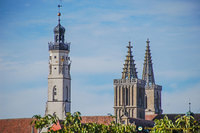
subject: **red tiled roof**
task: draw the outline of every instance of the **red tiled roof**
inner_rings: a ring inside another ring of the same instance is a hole
[[[18,119],[0,119],[0,133],[32,133],[32,130],[34,130],[34,133],[37,133],[37,130],[32,128],[34,127],[30,125],[30,124],[33,119],[31,118],[20,118]],[[109,125],[113,119],[111,116],[82,116],[82,121],[80,122],[85,123],[95,123]]]
[[[0,133],[32,133],[32,130],[34,130],[34,133],[37,133],[37,130],[30,125],[30,124],[33,119],[31,118],[20,118],[18,119],[0,119]],[[131,118],[135,123],[137,125],[152,126],[154,118],[155,119],[161,119],[166,115],[170,118],[168,119],[174,120],[177,115],[185,115],[183,114],[166,114],[158,115],[154,114],[156,115],[147,115],[145,116],[146,120],[140,119]],[[95,123],[109,125],[114,119],[110,116],[82,116],[82,123]],[[199,121],[200,119],[200,114],[194,114],[195,119]]]
[[[33,119],[31,118],[21,118],[17,119],[0,119],[0,133],[31,133],[32,131],[33,130],[35,131],[33,132],[36,133],[36,129],[33,129],[32,126],[30,124]]]
[[[131,121],[135,123],[136,126],[151,127],[155,126],[154,125],[154,122],[149,120],[147,120],[136,118],[130,118]]]
[[[82,116],[82,120],[81,123],[95,123],[109,125],[114,119],[110,116]]]
[[[145,120],[149,120],[153,121],[153,119],[159,114],[153,114],[151,115],[145,115]]]

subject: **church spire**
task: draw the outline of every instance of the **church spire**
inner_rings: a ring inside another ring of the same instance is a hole
[[[155,84],[153,69],[152,61],[151,56],[149,43],[150,43],[149,39],[147,39],[146,44],[147,42],[145,57],[144,61],[143,72],[142,79],[146,81],[146,85],[149,86],[149,84]]]
[[[129,45],[127,46],[128,50],[124,66],[122,74],[122,79],[126,79],[137,78],[137,74],[136,69],[134,62],[133,56],[132,53],[131,48],[134,48],[131,46],[131,42],[129,40]]]

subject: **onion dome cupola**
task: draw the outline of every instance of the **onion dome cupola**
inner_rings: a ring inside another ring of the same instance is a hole
[[[64,43],[64,39],[65,29],[60,23],[60,19],[61,13],[58,13],[58,17],[59,17],[58,21],[58,25],[54,28],[54,31],[55,43]]]
[[[54,29],[55,43],[64,43],[64,38],[65,28],[59,23]]]
[[[70,48],[70,43],[65,42],[65,29],[60,23],[60,15],[61,17],[60,9],[61,5],[58,5],[59,10],[58,15],[58,23],[56,27],[54,29],[54,43],[50,42],[49,45],[49,50],[68,50],[69,52]]]

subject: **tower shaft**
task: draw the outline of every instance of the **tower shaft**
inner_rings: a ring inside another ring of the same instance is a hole
[[[151,114],[160,114],[162,113],[161,104],[161,96],[162,86],[156,85],[155,82],[153,68],[153,66],[149,43],[150,43],[149,39],[148,38],[146,42],[147,44],[146,49],[144,62],[143,66],[143,70],[142,79],[146,81],[145,90],[146,96],[145,94],[146,103],[145,101],[146,107],[145,113],[146,115]]]
[[[128,51],[124,65],[124,66],[121,79],[114,79],[114,113],[116,117],[116,122],[121,123],[127,123],[129,118],[139,118],[144,119],[145,117],[145,110],[144,106],[145,100],[144,102],[145,90],[145,81],[137,78],[137,74],[131,49],[132,47],[130,41],[128,47],[127,45]]]
[[[66,115],[66,113],[71,111],[71,84],[70,67],[71,63],[69,55],[70,49],[70,43],[64,42],[64,39],[65,29],[60,23],[60,18],[61,14],[59,11],[58,15],[59,17],[58,24],[54,29],[54,42],[50,42],[49,45],[49,55],[50,53],[49,60],[49,65],[48,86],[48,100],[46,104],[46,108],[45,115],[50,114],[52,115],[55,114],[60,118],[58,119],[64,119]]]

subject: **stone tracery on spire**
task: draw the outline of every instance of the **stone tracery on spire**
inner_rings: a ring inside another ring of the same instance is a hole
[[[151,56],[150,48],[149,44],[150,42],[148,38],[146,42],[147,43],[145,56],[143,68],[143,72],[142,79],[146,81],[146,85],[148,86],[149,84],[153,84],[151,85],[155,84],[155,82],[153,70],[153,66]]]
[[[128,50],[124,66],[122,74],[122,79],[128,79],[137,78],[137,74],[136,69],[134,62],[134,61],[132,53],[131,48],[133,48],[133,46],[131,46],[131,42],[130,41],[128,47],[127,45]]]

